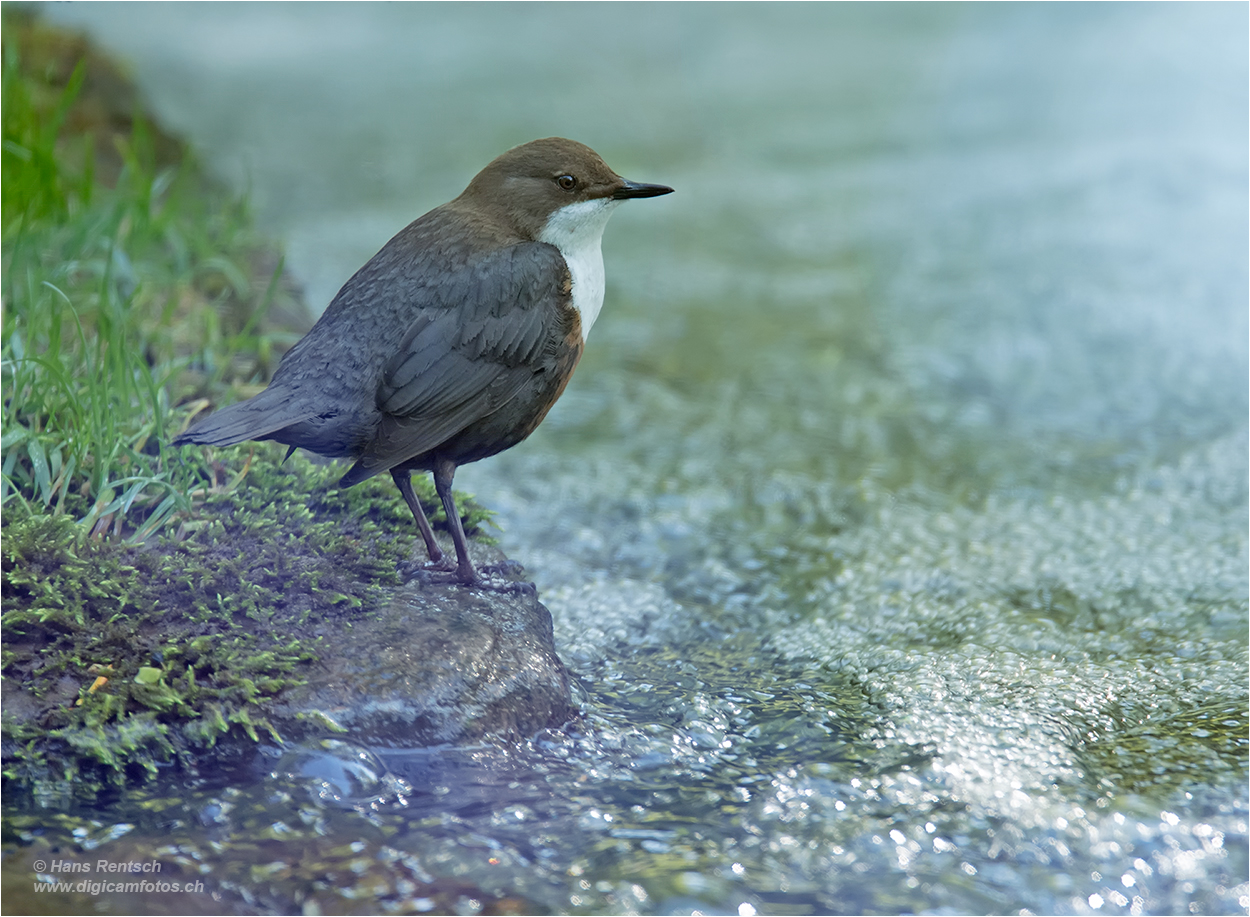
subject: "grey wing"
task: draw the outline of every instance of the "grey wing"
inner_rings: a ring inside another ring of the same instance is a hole
[[[374,441],[342,481],[345,487],[433,449],[473,423],[497,411],[520,392],[536,373],[550,369],[551,357],[567,331],[562,320],[569,297],[571,279],[562,256],[552,245],[525,242],[475,260],[431,291],[433,300],[415,321],[383,368],[376,401],[383,418]]]

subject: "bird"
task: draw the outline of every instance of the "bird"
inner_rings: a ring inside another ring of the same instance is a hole
[[[623,179],[588,145],[553,136],[525,143],[503,152],[478,173],[457,198],[426,213],[400,231],[345,283],[309,332],[284,355],[268,386],[255,397],[221,408],[175,437],[171,445],[229,445],[248,440],[270,440],[328,457],[354,461],[338,483],[346,488],[388,471],[415,520],[430,560],[423,567],[435,581],[498,589],[511,586],[483,575],[473,564],[451,488],[456,469],[517,445],[534,431],[566,388],[604,301],[603,231],[613,210],[625,200],[667,195],[673,188]],[[457,554],[454,562],[441,550],[411,484],[413,472],[431,472]]]

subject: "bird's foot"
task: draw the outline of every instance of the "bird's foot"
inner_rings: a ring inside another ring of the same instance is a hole
[[[534,583],[522,580],[515,580],[492,576],[484,576],[480,575],[468,581],[460,581],[460,584],[471,588],[478,588],[501,593],[513,593],[533,596],[537,596],[537,588]]]
[[[484,565],[478,568],[481,573],[490,574],[499,574],[506,577],[520,576],[524,573],[525,569],[523,565],[515,560],[508,559],[499,563]]]
[[[462,571],[454,567],[447,569],[440,568],[427,564],[417,569],[411,578],[424,585],[456,585],[468,588],[477,588],[502,593],[537,594],[536,586],[531,582],[506,578],[507,576],[519,574],[524,568],[512,561],[507,563],[483,567],[480,571],[474,569]],[[485,575],[499,572],[506,575]]]
[[[445,555],[436,561],[409,561],[401,564],[399,570],[402,580],[407,581],[413,579],[418,579],[424,581],[432,574],[452,574],[454,578],[457,568],[456,562]]]
[[[499,563],[483,565],[473,572],[473,576],[461,580],[461,584],[501,592],[513,592],[537,596],[537,588],[532,582],[516,579],[524,574],[525,569],[522,564],[514,560],[507,559]]]

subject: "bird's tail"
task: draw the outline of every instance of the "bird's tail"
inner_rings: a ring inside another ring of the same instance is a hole
[[[253,398],[220,409],[174,438],[171,445],[197,444],[219,446],[231,445],[248,440],[264,439],[284,428],[311,418],[316,412],[310,409],[302,409],[298,403],[292,403],[291,393],[280,388],[270,387]]]

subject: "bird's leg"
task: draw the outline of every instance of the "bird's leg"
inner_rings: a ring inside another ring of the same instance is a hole
[[[454,574],[455,580],[463,585],[503,592],[537,593],[533,583],[484,577],[474,566],[470,558],[467,540],[460,517],[455,505],[452,490],[452,482],[456,466],[454,461],[443,459],[436,462],[433,469],[433,476],[436,489],[444,507],[457,555],[457,562]],[[486,567],[482,569],[492,572],[507,570],[514,573],[513,567],[520,569],[520,564],[509,563],[498,568]],[[451,569],[448,561],[444,569]]]
[[[457,555],[457,576],[462,583],[476,585],[481,583],[481,578],[475,569],[469,556],[467,541],[459,514],[455,506],[452,490],[452,482],[456,467],[455,463],[448,459],[439,459],[433,468],[433,477],[437,493],[442,501]]]
[[[426,546],[431,568],[439,570],[452,570],[450,562],[436,541],[431,526],[411,485],[411,472],[392,469],[391,474],[415,519]]]

